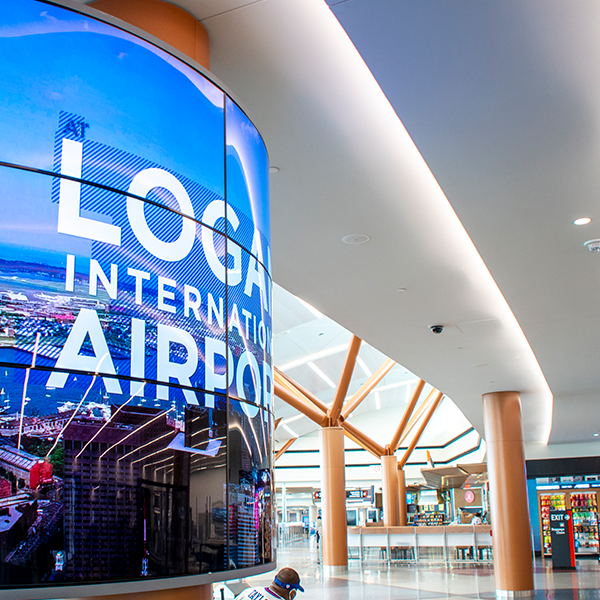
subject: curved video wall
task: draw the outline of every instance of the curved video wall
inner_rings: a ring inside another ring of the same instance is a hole
[[[250,568],[272,562],[272,359],[270,245],[267,153],[258,131],[226,93],[196,70],[151,43],[87,15],[37,0],[0,3],[0,132],[0,588],[196,575]]]

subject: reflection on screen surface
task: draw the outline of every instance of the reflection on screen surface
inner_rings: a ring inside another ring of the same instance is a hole
[[[198,72],[145,40],[79,13],[34,0],[1,3],[0,52],[14,59],[0,62],[0,197],[3,216],[0,232],[0,587],[110,581],[211,573],[272,563],[272,367],[270,233],[268,202],[268,159],[262,139],[248,118],[221,90]]]

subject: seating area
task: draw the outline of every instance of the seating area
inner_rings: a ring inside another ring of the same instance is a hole
[[[491,526],[487,525],[460,525],[456,526],[412,527],[348,527],[348,559],[373,560],[389,562],[423,562],[428,563],[473,562],[493,562]]]

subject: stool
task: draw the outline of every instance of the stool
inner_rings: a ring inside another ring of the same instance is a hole
[[[411,546],[402,546],[396,548],[398,555],[399,560],[414,560],[414,548]]]

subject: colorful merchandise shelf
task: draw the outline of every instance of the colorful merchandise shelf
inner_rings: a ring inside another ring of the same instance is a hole
[[[590,492],[582,493],[570,493],[570,498],[573,520],[576,553],[585,554],[595,554],[599,552],[598,508],[596,492]]]
[[[433,512],[431,513],[419,513],[413,516],[411,520],[411,525],[422,526],[435,526],[444,524],[444,519],[445,515],[441,512]]]
[[[596,491],[575,491],[559,490],[550,492],[538,492],[538,497],[540,512],[540,528],[542,536],[543,555],[551,556],[550,520],[549,515],[549,510],[572,510],[576,554],[598,554],[600,550],[600,538],[598,520],[598,497]]]

